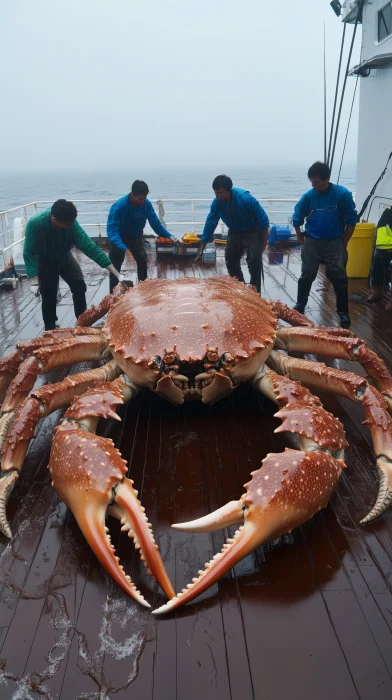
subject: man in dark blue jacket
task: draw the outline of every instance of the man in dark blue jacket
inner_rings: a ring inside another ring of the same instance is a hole
[[[107,225],[107,233],[110,243],[109,257],[116,269],[120,272],[127,248],[131,252],[137,264],[138,279],[143,282],[147,277],[147,255],[143,237],[143,230],[147,220],[155,233],[160,237],[171,238],[178,243],[177,238],[169,233],[163,226],[156,215],[151,202],[147,198],[149,191],[147,184],[137,179],[132,186],[131,193],[117,200],[112,206],[109,213]],[[110,293],[119,282],[111,273],[110,278]]]
[[[348,256],[346,248],[355,228],[357,220],[357,214],[352,195],[346,188],[330,183],[331,170],[326,163],[316,162],[309,168],[308,177],[312,184],[312,189],[305,193],[296,206],[292,220],[301,246],[302,271],[298,284],[297,303],[294,308],[302,314],[305,310],[312,284],[316,277],[320,263],[325,263],[327,277],[333,285],[336,296],[337,309],[341,327],[348,328],[351,323],[348,306],[348,285],[346,269]],[[305,232],[300,229],[306,219]]]
[[[215,194],[201,239],[201,248],[195,262],[200,262],[204,250],[208,242],[213,241],[213,234],[221,218],[228,229],[228,238],[225,253],[226,264],[230,276],[244,282],[244,279],[240,264],[242,255],[246,252],[251,284],[255,286],[260,294],[261,288],[262,253],[267,245],[269,228],[268,216],[257,200],[247,191],[234,187],[231,179],[225,175],[220,175],[215,178],[212,185]]]

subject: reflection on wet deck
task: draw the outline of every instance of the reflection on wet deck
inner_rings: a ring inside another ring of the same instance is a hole
[[[378,522],[363,528],[357,523],[376,498],[376,473],[370,438],[360,408],[346,400],[320,394],[326,408],[343,420],[349,442],[346,471],[329,507],[291,536],[248,557],[218,584],[177,614],[157,620],[125,596],[103,572],[85,542],[74,520],[51,488],[47,466],[53,428],[62,413],[58,412],[41,423],[8,510],[15,538],[10,542],[0,538],[0,699],[19,698],[178,700],[288,700],[384,700],[392,698],[392,510]],[[242,486],[267,452],[284,450],[286,437],[274,434],[274,407],[246,386],[241,388],[230,398],[210,408],[194,403],[178,410],[145,391],[121,413],[124,422],[101,425],[101,434],[110,434],[130,466],[130,471],[154,529],[168,571],[177,592],[223,544],[223,534],[191,535],[170,530],[170,523],[200,516],[242,494]],[[14,292],[0,291],[0,340],[2,355],[18,340],[38,336],[43,328],[39,304],[29,293],[26,280]],[[353,330],[388,362],[392,340],[392,315],[361,303],[367,281],[351,280]],[[265,296],[294,304],[299,267],[298,250],[266,252]],[[112,539],[126,569],[155,608],[164,600],[145,572],[126,535],[120,534],[117,522],[111,522]],[[216,267],[196,268],[182,260],[159,262],[150,254],[150,275],[172,278],[226,273],[220,253]],[[319,325],[334,325],[333,294],[322,273],[313,287],[308,316]],[[88,303],[98,303],[108,289],[107,274],[81,256],[88,286]],[[69,291],[64,287],[58,314],[62,327],[75,324]],[[41,378],[41,382],[58,380],[66,371]],[[136,282],[135,269],[129,257],[126,263]],[[338,361],[335,366],[345,368],[349,363]]]

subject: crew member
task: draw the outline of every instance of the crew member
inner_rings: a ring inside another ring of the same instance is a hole
[[[385,209],[378,223],[377,228],[376,246],[373,259],[370,277],[371,281],[372,292],[366,301],[370,302],[375,302],[381,300],[385,291],[388,291],[391,275],[392,249],[392,207]],[[385,310],[392,311],[392,303],[390,300],[385,306]]]
[[[348,285],[346,267],[348,258],[347,245],[354,231],[357,219],[357,214],[352,195],[346,188],[330,183],[331,170],[326,163],[316,162],[308,169],[308,177],[313,187],[304,194],[296,206],[292,220],[301,246],[302,271],[298,283],[297,303],[294,308],[303,314],[307,303],[312,284],[316,277],[320,263],[325,263],[327,277],[333,285],[336,297],[337,310],[341,327],[348,328],[351,324],[348,305]],[[306,219],[305,232],[300,229]]]
[[[234,187],[231,179],[225,175],[220,175],[215,178],[212,185],[216,197],[212,202],[201,239],[201,247],[195,262],[200,262],[207,243],[213,240],[213,234],[218,224],[220,218],[228,228],[228,238],[225,253],[226,266],[230,276],[244,282],[244,278],[241,268],[241,258],[245,251],[250,277],[250,282],[260,294],[261,287],[262,253],[267,245],[269,228],[269,222],[267,214],[257,200],[247,191]]]
[[[56,307],[59,276],[68,284],[72,293],[75,314],[77,318],[86,310],[86,286],[80,266],[70,251],[73,246],[78,248],[101,267],[108,270],[118,282],[125,279],[115,268],[106,254],[94,243],[77,222],[77,210],[73,203],[59,198],[52,207],[33,217],[27,223],[24,246],[24,258],[27,274],[31,281],[31,290],[34,295],[42,297],[42,313],[46,331],[56,328]]]
[[[121,270],[127,248],[132,253],[137,265],[137,271],[139,282],[147,279],[147,255],[143,235],[143,230],[147,220],[157,236],[172,239],[176,244],[180,242],[177,237],[169,233],[160,222],[153,208],[151,201],[147,199],[149,188],[145,182],[137,180],[132,184],[131,193],[122,197],[113,204],[109,213],[107,225],[107,235],[110,241],[109,257],[116,269]],[[110,292],[117,283],[115,276],[110,275]]]

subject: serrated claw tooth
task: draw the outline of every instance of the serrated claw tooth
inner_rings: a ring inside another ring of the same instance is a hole
[[[152,527],[145,514],[145,510],[138,500],[134,489],[130,480],[126,478],[117,486],[115,493],[115,498],[116,508],[120,508],[122,518],[129,528],[128,536],[133,538],[135,549],[140,552],[140,557],[146,568],[148,573],[152,575],[170,599],[175,595],[160,555],[159,550],[152,533]]]

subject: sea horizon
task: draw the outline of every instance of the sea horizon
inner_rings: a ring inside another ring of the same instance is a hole
[[[309,166],[272,164],[260,166],[255,165],[226,167],[200,166],[169,166],[165,168],[152,167],[134,168],[42,169],[19,171],[0,171],[0,212],[34,201],[53,201],[58,198],[75,199],[116,199],[130,191],[132,182],[136,179],[146,180],[150,190],[149,199],[213,199],[212,180],[217,174],[224,172],[231,177],[235,186],[249,190],[256,198],[298,198],[310,187],[306,174]],[[346,164],[344,168],[339,182],[355,192],[356,164]],[[331,180],[336,183],[336,176],[334,171]]]

